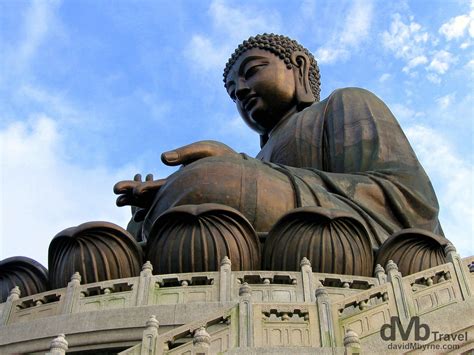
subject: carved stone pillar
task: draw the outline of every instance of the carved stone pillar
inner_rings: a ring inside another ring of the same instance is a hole
[[[379,285],[386,283],[387,279],[387,274],[386,276],[385,269],[379,264],[377,264],[374,271],[374,276],[377,278]]]
[[[66,339],[64,334],[59,334],[58,336],[51,341],[48,355],[64,355],[68,349],[68,343]]]
[[[315,297],[313,293],[314,286],[313,285],[313,276],[311,264],[309,260],[305,257],[301,260],[300,265],[301,268],[302,282],[304,302],[313,302],[315,301]]]
[[[336,347],[335,338],[335,333],[334,328],[333,317],[331,309],[331,303],[327,292],[324,286],[321,286],[316,289],[315,293],[316,299],[316,303],[318,315],[318,319],[321,343],[321,347]]]
[[[410,303],[407,293],[403,286],[402,274],[398,270],[398,266],[391,260],[389,260],[386,265],[387,275],[387,281],[391,284],[393,291],[394,296],[398,315],[402,324],[405,325],[409,322],[413,308]]]
[[[240,286],[239,293],[240,298],[239,303],[239,346],[242,348],[253,347],[253,317],[252,296],[252,292],[251,287],[245,282]]]
[[[198,355],[205,355],[210,354],[209,349],[211,342],[211,338],[206,330],[207,329],[203,326],[194,331],[193,342],[193,354]]]
[[[469,278],[469,271],[466,267],[462,262],[461,257],[457,253],[455,248],[451,243],[447,243],[449,244],[445,247],[445,251],[448,262],[451,262],[454,268],[457,280],[464,300],[473,295],[473,291],[471,288],[471,284]]]
[[[232,281],[231,274],[231,261],[226,255],[222,260],[220,264],[219,277],[219,293],[220,295],[219,300],[222,302],[231,301],[231,279]]]
[[[14,286],[16,287],[12,288],[4,306],[2,315],[1,316],[0,321],[0,325],[6,325],[8,322],[11,313],[13,309],[13,303],[19,299],[21,294],[21,292],[18,286]]]
[[[348,329],[344,337],[344,344],[345,350],[344,354],[347,355],[357,354],[361,354],[361,349],[360,340],[358,335],[355,331]]]
[[[156,353],[156,343],[158,335],[159,323],[154,314],[153,316],[152,314],[146,323],[146,329],[144,330],[142,338],[141,355],[152,355]]]
[[[142,270],[140,273],[138,288],[137,293],[137,306],[147,305],[150,292],[150,288],[151,284],[153,267],[149,260],[142,265]]]
[[[78,301],[79,295],[80,289],[79,289],[81,281],[81,276],[79,272],[75,272],[72,276],[70,281],[67,286],[65,296],[62,312],[64,314],[73,313],[74,303]]]

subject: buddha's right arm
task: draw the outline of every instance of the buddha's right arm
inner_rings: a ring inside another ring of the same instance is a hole
[[[119,195],[116,201],[118,207],[129,205],[147,209],[150,207],[159,189],[165,184],[167,179],[154,180],[151,174],[147,175],[146,180],[142,182],[140,174],[136,174],[133,180],[126,180],[116,183],[114,187],[114,193]],[[171,166],[181,165],[185,166],[203,158],[217,156],[236,157],[241,156],[225,144],[215,141],[208,140],[206,141],[200,141],[163,153],[161,157],[164,164]]]
[[[238,154],[231,148],[220,142],[209,140],[200,141],[163,153],[161,157],[163,163],[170,166],[187,165],[203,158],[215,156],[237,156]]]

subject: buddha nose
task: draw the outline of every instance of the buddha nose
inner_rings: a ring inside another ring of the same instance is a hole
[[[235,95],[238,100],[241,101],[249,94],[250,90],[245,80],[239,80],[236,87],[235,91]]]

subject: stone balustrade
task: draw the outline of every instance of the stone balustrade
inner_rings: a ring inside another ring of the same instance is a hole
[[[66,315],[75,319],[88,319],[83,317],[117,314],[118,309],[133,318],[135,313],[142,315],[149,309],[157,316],[148,316],[141,341],[137,339],[134,346],[128,346],[124,354],[209,354],[235,349],[269,348],[278,347],[287,348],[296,347],[338,349],[347,353],[355,353],[366,344],[373,344],[382,325],[390,323],[390,317],[398,316],[404,325],[412,316],[429,317],[457,304],[461,306],[466,301],[472,302],[472,273],[468,267],[474,258],[461,259],[455,254],[451,254],[451,262],[407,276],[401,275],[396,264],[390,261],[384,267],[377,265],[374,277],[366,277],[313,273],[309,260],[302,260],[300,272],[246,271],[231,271],[230,261],[223,259],[220,271],[161,275],[154,275],[150,263],[144,263],[141,276],[82,285],[80,274],[74,274],[67,287],[21,298],[19,289],[14,288],[6,302],[0,305],[0,348],[15,352],[48,351],[55,354],[65,350],[61,347],[66,338],[70,348],[76,349],[79,344],[87,343],[86,338],[81,338],[81,330],[75,325],[67,329],[76,329],[75,334],[51,326],[52,337],[42,340],[45,335],[37,335],[41,348],[32,339],[29,347],[9,347],[9,339],[22,325],[48,324],[57,319],[68,325]],[[113,344],[130,344],[131,339],[136,339],[136,330],[130,330],[129,341],[121,341],[118,334]],[[38,327],[37,334],[48,334],[49,328]],[[180,315],[178,309],[188,313]],[[107,334],[106,325],[102,331]]]

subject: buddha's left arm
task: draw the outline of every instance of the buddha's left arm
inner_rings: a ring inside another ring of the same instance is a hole
[[[328,100],[324,112],[324,134],[325,168],[320,170],[314,170],[323,181],[328,192],[341,196],[370,214],[382,224],[386,223],[386,230],[396,225],[395,229],[402,228],[418,227],[438,232],[438,203],[430,181],[394,116],[383,102],[373,94],[363,89],[350,88],[339,90],[333,93]]]

